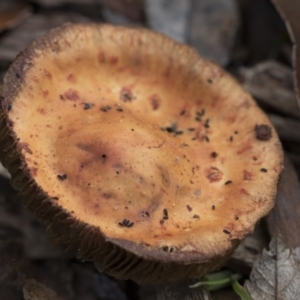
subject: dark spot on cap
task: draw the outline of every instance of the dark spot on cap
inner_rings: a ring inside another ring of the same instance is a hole
[[[165,130],[169,133],[176,133],[178,131],[177,128],[177,123],[173,123],[170,127],[167,127],[163,129]]]
[[[192,216],[194,217],[192,218],[198,219],[201,217],[197,214],[196,214]]]
[[[212,210],[215,210],[215,205],[212,205]]]
[[[187,210],[190,212],[194,209],[189,205],[186,205]]]
[[[102,196],[103,198],[108,200],[108,199],[112,198],[112,195],[108,193],[103,193]]]
[[[107,105],[106,106],[102,106],[100,109],[101,111],[106,112],[110,110],[111,108],[111,106]]]
[[[213,80],[209,78],[208,77],[207,82],[210,84],[214,83],[213,82]]]
[[[270,139],[271,139],[272,135],[272,130],[270,126],[265,124],[260,124],[262,125],[255,125],[255,129],[256,137],[257,139],[266,141]]]
[[[229,230],[225,229],[222,231],[226,234],[230,234],[231,232]]]
[[[206,119],[204,125],[205,128],[210,128],[210,123],[209,125],[210,119]]]
[[[121,91],[120,95],[120,99],[124,102],[131,102],[133,98],[132,92],[127,88],[123,88]]]
[[[183,131],[179,130],[175,132],[175,135],[179,135],[183,134]]]
[[[94,107],[94,104],[92,103],[83,103],[84,107],[84,110],[86,110],[90,109]]]
[[[142,217],[146,217],[149,218],[150,216],[150,215],[148,211],[142,211],[141,215]]]
[[[260,171],[265,173],[269,171],[265,168],[261,168]]]
[[[206,176],[209,180],[211,182],[216,182],[221,180],[223,176],[223,172],[217,168],[215,167],[211,167],[211,168],[207,170],[207,176]]]
[[[102,156],[102,162],[104,163],[105,162],[107,158],[106,154],[102,154],[101,158]]]
[[[61,174],[57,175],[57,178],[62,181],[66,179],[67,177],[67,175],[65,174]]]
[[[150,99],[151,105],[153,110],[157,110],[160,106],[160,100],[158,96],[156,95],[154,95],[150,97]]]
[[[63,100],[76,101],[80,98],[79,97],[78,91],[77,91],[73,89],[71,89],[67,90],[63,95],[63,98],[60,98]]]
[[[204,116],[205,113],[205,109],[203,109],[199,112],[196,112],[196,114],[199,118],[200,117]]]
[[[183,116],[186,112],[186,110],[182,110],[180,113],[180,116]]]
[[[232,182],[233,181],[229,180],[225,182],[225,185],[228,185],[232,183]]]
[[[134,222],[129,221],[131,220],[125,219],[121,222],[118,222],[118,225],[122,227],[126,227],[129,228],[133,226],[134,224]]]
[[[17,73],[15,74],[18,79],[20,78],[20,75]]]
[[[248,180],[247,181],[252,179],[252,173],[246,170],[244,170],[244,180]]]
[[[230,136],[229,141],[232,142],[233,140],[233,136]]]
[[[169,219],[168,212],[169,211],[165,208],[164,210],[163,208],[163,219],[165,220]]]
[[[209,155],[213,158],[215,158],[219,155],[215,152],[213,152]]]

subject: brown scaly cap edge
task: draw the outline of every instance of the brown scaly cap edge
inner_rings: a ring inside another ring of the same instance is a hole
[[[70,249],[76,249],[78,258],[89,261],[93,261],[98,269],[121,279],[132,279],[140,283],[146,283],[161,282],[166,280],[177,281],[187,277],[198,277],[223,265],[230,256],[239,243],[239,239],[231,238],[231,247],[222,251],[219,255],[212,254],[202,254],[190,252],[184,253],[178,252],[170,254],[158,248],[154,248],[117,238],[107,237],[98,227],[87,224],[74,218],[72,214],[64,209],[49,195],[38,186],[28,168],[23,151],[24,145],[18,142],[18,138],[12,128],[13,124],[8,115],[19,92],[24,84],[24,77],[33,64],[36,54],[50,47],[54,53],[59,53],[61,45],[59,41],[62,35],[62,40],[67,32],[77,28],[86,28],[87,25],[75,25],[67,24],[51,31],[46,35],[38,39],[23,52],[19,55],[4,78],[4,82],[1,92],[1,103],[2,107],[1,114],[1,160],[12,176],[12,185],[20,191],[20,195],[28,209],[37,215],[38,219],[47,226],[47,232],[60,243],[67,244]],[[244,236],[251,232],[252,228],[244,231]],[[88,25],[93,27],[97,27],[101,29],[101,25]],[[275,198],[275,189],[270,198]],[[194,52],[186,47],[184,51]],[[160,39],[168,39],[158,35]],[[149,33],[144,29],[142,32]]]

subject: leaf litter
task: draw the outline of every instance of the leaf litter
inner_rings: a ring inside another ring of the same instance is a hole
[[[250,276],[250,280],[245,282],[245,287],[253,299],[270,300],[276,299],[279,300],[298,300],[300,293],[300,271],[299,248],[292,250],[286,247],[281,236],[275,236],[271,241],[269,250],[264,249],[261,259],[255,264]]]

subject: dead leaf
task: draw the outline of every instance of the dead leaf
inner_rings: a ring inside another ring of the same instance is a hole
[[[293,89],[293,73],[292,69],[277,62],[273,61],[267,61],[260,63],[251,68],[241,68],[239,71],[240,80],[245,89],[255,97],[259,102],[268,106],[282,114],[285,114],[294,117],[300,118],[300,111],[297,104],[296,96]]]
[[[247,53],[247,57],[243,57],[243,62],[249,64],[253,64],[268,59],[281,56],[285,50],[286,46],[286,37],[288,36],[285,25],[275,8],[269,0],[238,0],[239,3],[244,2],[241,6],[242,26],[238,43],[242,43],[243,47]],[[286,56],[289,54],[283,54]]]
[[[113,10],[120,14],[121,14],[130,19],[136,21],[140,21],[143,19],[144,11],[144,0],[98,0],[98,2],[99,2]]]
[[[27,46],[30,43],[38,37],[44,34],[48,31],[53,28],[61,25],[66,22],[87,22],[90,20],[79,14],[68,12],[49,11],[44,13],[35,14],[26,20],[25,20],[23,24],[12,31],[7,33],[0,41],[0,61],[6,63],[10,63],[20,51],[24,50]]]
[[[275,114],[268,114],[268,116],[271,121],[275,127],[278,134],[282,142],[283,141],[289,141],[296,142],[300,143],[300,121],[290,118],[283,117],[279,115]]]
[[[18,1],[2,1],[0,4],[0,32],[6,29],[9,29],[18,25],[19,24],[29,16],[31,12],[31,7],[30,5],[26,3],[22,3]]]
[[[143,8],[143,0],[33,0],[37,3],[46,7],[55,7],[64,5],[69,4],[77,4],[91,5],[100,4],[105,6],[115,11],[120,14],[124,15],[126,17],[135,21],[141,21],[144,15]]]
[[[254,263],[259,259],[264,248],[268,245],[268,241],[266,239],[267,234],[267,230],[265,222],[259,222],[256,226],[254,232],[245,238],[241,244],[237,248],[232,256],[226,264],[226,267],[236,272],[244,275],[249,276]]]
[[[275,202],[275,207],[270,213],[267,219],[268,227],[272,236],[281,235],[286,245],[291,248],[295,248],[300,247],[300,237],[299,232],[300,224],[300,220],[299,216],[300,212],[300,187],[299,180],[294,168],[286,154],[285,156],[284,167],[278,187],[277,194]]]
[[[264,250],[260,261],[255,264],[250,276],[250,281],[246,281],[245,287],[253,299],[268,300],[298,300],[300,293],[300,262],[295,253],[295,252],[287,248],[280,236],[275,236],[270,244],[270,250]]]
[[[229,63],[231,51],[235,41],[236,34],[239,24],[239,17],[236,0],[192,0],[191,14],[189,18],[189,25],[187,42],[198,50],[199,53],[205,57],[210,59],[224,66]]]
[[[153,30],[163,33],[180,42],[184,42],[186,40],[187,32],[187,28],[192,0],[184,0],[186,1],[178,0],[145,0],[145,8],[149,25]]]
[[[272,0],[272,1],[280,14],[284,20],[289,33],[292,40],[294,44],[293,51],[293,61],[295,76],[295,87],[297,94],[299,106],[300,104],[300,48],[299,50],[300,44],[300,24],[299,20],[300,12],[300,0]]]
[[[62,299],[58,297],[56,293],[51,289],[38,282],[34,279],[25,279],[25,284],[23,288],[24,299],[27,300],[62,300]]]

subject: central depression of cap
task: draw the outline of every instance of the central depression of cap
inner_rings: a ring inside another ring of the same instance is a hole
[[[25,70],[20,90],[13,102],[9,114],[13,129],[19,139],[19,145],[33,179],[52,200],[79,220],[99,228],[105,236],[151,246],[172,252],[193,252],[211,255],[231,246],[231,240],[242,238],[253,229],[255,222],[269,211],[273,205],[276,184],[281,168],[281,154],[278,138],[269,121],[246,92],[228,75],[217,66],[200,58],[194,51],[157,34],[130,29],[126,30],[107,26],[88,28],[82,25],[54,36],[50,42],[38,41],[42,46],[33,47],[30,63],[24,63]]]

